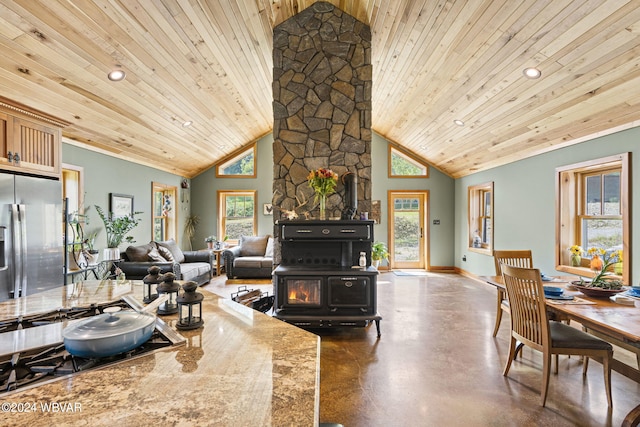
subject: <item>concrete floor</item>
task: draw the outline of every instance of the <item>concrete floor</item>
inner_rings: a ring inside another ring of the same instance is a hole
[[[321,374],[320,421],[342,423],[345,427],[410,426],[619,426],[626,414],[640,402],[640,385],[614,372],[612,378],[613,410],[608,410],[601,364],[592,361],[587,377],[583,379],[581,358],[560,356],[559,375],[552,375],[546,407],[540,407],[541,355],[525,347],[522,358],[513,363],[508,377],[503,377],[502,372],[508,350],[509,320],[505,319],[497,337],[492,337],[495,312],[495,289],[477,281],[455,274],[431,274],[417,277],[399,276],[387,271],[378,277],[378,310],[383,317],[381,324],[382,337],[377,339],[375,327],[315,330],[321,337]],[[226,286],[221,278],[211,282],[206,289],[228,297],[238,286]],[[267,291],[271,286],[259,286]],[[623,354],[630,362],[634,359]]]

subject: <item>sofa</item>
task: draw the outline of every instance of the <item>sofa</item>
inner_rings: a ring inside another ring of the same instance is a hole
[[[148,273],[148,268],[155,265],[161,267],[161,273],[173,272],[177,280],[194,281],[200,285],[208,283],[213,276],[215,261],[215,255],[210,251],[182,251],[174,240],[170,239],[166,241],[152,241],[145,245],[135,246],[130,246],[120,254],[121,260],[118,265],[127,279],[142,280]]]
[[[239,245],[225,250],[222,254],[226,273],[228,279],[261,278],[271,278],[273,269],[273,247],[274,241],[272,237],[268,236],[242,236]]]

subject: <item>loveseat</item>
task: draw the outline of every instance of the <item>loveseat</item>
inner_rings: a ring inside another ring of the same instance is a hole
[[[273,269],[273,238],[269,236],[242,236],[239,245],[226,250],[222,253],[224,261],[225,270],[227,274],[227,279],[258,278],[271,278]]]
[[[145,245],[135,246],[129,246],[120,256],[122,261],[118,263],[118,267],[122,270],[127,279],[142,280],[148,273],[148,268],[155,265],[161,268],[161,273],[174,272],[177,280],[194,281],[200,285],[208,283],[213,276],[214,254],[209,251],[182,251],[174,240],[170,239],[166,241],[152,241]]]

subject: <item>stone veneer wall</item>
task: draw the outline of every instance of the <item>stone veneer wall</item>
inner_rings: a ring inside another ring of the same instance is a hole
[[[358,211],[371,211],[371,93],[372,89],[371,36],[370,27],[329,3],[318,2],[274,28],[273,59],[274,163],[273,204],[276,208],[293,209],[303,200],[307,203],[295,210],[302,218],[307,211],[312,218],[318,214],[317,204],[313,199],[313,190],[306,184],[309,171],[322,167],[331,169],[341,177],[349,171],[358,175]],[[339,180],[336,192],[327,199],[327,216],[340,216],[343,208],[344,187]],[[274,221],[281,216],[276,213]]]

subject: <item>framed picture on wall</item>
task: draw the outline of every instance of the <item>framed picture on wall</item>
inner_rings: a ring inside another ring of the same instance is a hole
[[[133,204],[134,197],[130,195],[119,194],[115,193],[110,193],[109,211],[111,212],[114,217],[132,216],[134,211]]]
[[[273,215],[273,208],[272,204],[268,203],[265,203],[263,206],[263,214],[266,215]]]

